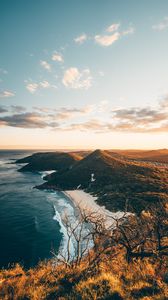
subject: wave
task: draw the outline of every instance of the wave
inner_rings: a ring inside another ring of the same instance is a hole
[[[60,256],[65,258],[66,259],[67,259],[68,253],[68,247],[69,249],[70,258],[73,259],[75,256],[75,247],[73,243],[72,239],[69,240],[67,229],[62,220],[61,216],[58,212],[54,206],[55,210],[55,214],[53,218],[55,220],[59,223],[60,227],[60,231],[63,235],[63,240],[62,238],[61,244],[59,248],[58,255],[58,259]],[[69,241],[69,247],[68,244],[68,239]]]
[[[51,170],[47,171],[40,171],[39,174],[40,174],[42,179],[46,176],[51,174],[52,173],[57,171],[55,170]]]
[[[0,160],[0,165],[13,164],[11,161],[12,160],[7,159],[9,160]]]
[[[76,232],[77,236],[81,228],[80,225],[78,227],[79,221],[79,214],[76,210],[71,201],[67,196],[63,197],[60,193],[53,191],[55,192],[50,192],[50,195],[48,195],[48,200],[53,203],[54,212],[54,216],[53,219],[57,221],[59,223],[60,227],[60,233],[62,233],[62,239],[58,252],[58,256],[56,257],[60,258],[64,257],[64,259],[68,259],[68,251],[69,253],[69,259],[71,260],[75,259],[75,258],[77,254],[77,244],[74,236],[69,237],[70,233],[70,229],[68,232],[68,227],[66,226],[67,222],[73,227],[77,226]],[[82,225],[83,227],[82,232],[83,236],[86,236],[89,232],[89,226],[87,223]],[[84,251],[83,250],[86,246],[87,241],[85,239],[81,245],[81,251]],[[94,242],[90,241],[89,241],[88,245],[88,249],[92,247]],[[69,242],[69,247],[68,245]]]

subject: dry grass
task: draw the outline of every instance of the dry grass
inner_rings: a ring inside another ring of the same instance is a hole
[[[102,299],[111,300],[131,300],[135,299],[152,300],[159,300],[168,299],[168,273],[166,273],[166,260],[158,260],[156,261],[147,259],[142,261],[135,261],[129,264],[125,261],[124,256],[120,254],[114,260],[110,260],[110,262],[106,256],[98,267],[93,269],[85,269],[86,263],[82,262],[80,266],[73,268],[67,268],[63,265],[56,266],[52,261],[41,263],[36,268],[26,271],[19,265],[14,266],[8,270],[0,270],[0,299],[7,300],[56,300],[54,299],[65,300],[90,300]]]

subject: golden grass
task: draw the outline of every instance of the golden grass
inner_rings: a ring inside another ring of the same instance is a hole
[[[29,269],[28,271],[24,270],[19,264],[8,269],[0,271],[0,299],[5,300],[69,300],[91,300],[102,299],[111,300],[132,300],[136,299],[151,300],[159,300],[168,299],[168,287],[167,285],[168,275],[166,267],[166,261],[157,261],[146,259],[142,261],[138,260],[129,264],[125,261],[124,256],[120,253],[115,259],[109,260],[106,256],[102,261],[98,268],[88,270],[86,267],[86,263],[84,260],[79,267],[66,268],[63,264],[56,266],[52,261],[40,263],[36,268]]]

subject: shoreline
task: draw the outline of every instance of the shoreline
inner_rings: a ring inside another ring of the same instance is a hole
[[[123,217],[125,214],[125,212],[120,211],[116,212],[112,212],[108,210],[103,206],[100,206],[100,205],[96,203],[97,197],[93,196],[90,194],[82,190],[68,190],[66,191],[62,191],[63,194],[70,199],[74,207],[77,209],[85,211],[88,215],[93,213],[96,215],[94,216],[100,217],[104,219],[104,223],[107,229],[108,228],[113,227],[115,224],[115,219],[119,219]]]

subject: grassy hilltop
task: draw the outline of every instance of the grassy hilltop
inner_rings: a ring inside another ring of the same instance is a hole
[[[151,300],[164,300],[168,299],[168,290],[167,286],[168,280],[168,273],[166,273],[166,265],[159,261],[155,262],[151,260],[139,261],[129,264],[129,265],[123,260],[122,255],[117,255],[119,256],[112,260],[109,255],[107,262],[102,262],[98,269],[92,270],[87,273],[85,267],[85,261],[78,267],[68,269],[63,265],[54,267],[51,261],[49,262],[39,264],[36,268],[25,271],[22,266],[16,265],[15,267],[8,270],[2,270],[0,273],[0,299],[7,300],[73,300],[93,300],[97,299],[102,300],[132,300],[136,299]]]

